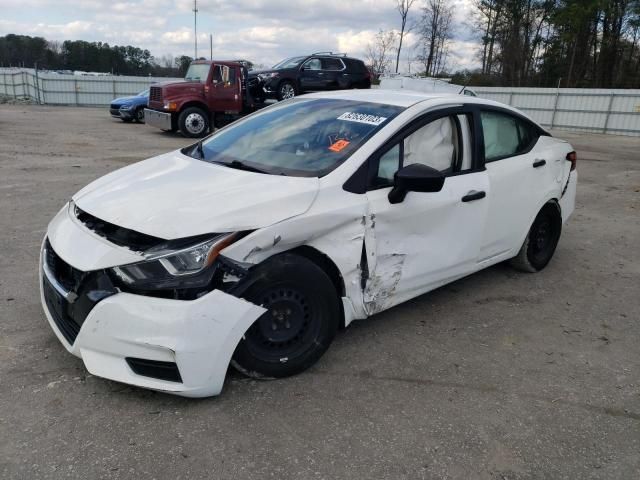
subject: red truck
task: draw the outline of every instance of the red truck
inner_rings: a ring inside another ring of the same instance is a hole
[[[182,134],[188,137],[198,138],[206,136],[213,127],[220,127],[265,105],[254,99],[246,67],[241,62],[227,61],[213,61],[199,60],[191,63],[186,73],[184,81],[161,84],[150,87],[148,106],[145,110],[145,121],[147,125],[171,132],[180,130]]]

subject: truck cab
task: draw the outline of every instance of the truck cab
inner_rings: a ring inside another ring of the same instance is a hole
[[[187,137],[199,138],[207,135],[213,127],[220,127],[241,116],[254,111],[261,106],[259,102],[255,101],[249,91],[247,68],[242,63],[233,61],[216,61],[198,60],[191,63],[183,81],[160,84],[150,87],[148,108],[144,111],[147,125],[167,131],[179,131]]]

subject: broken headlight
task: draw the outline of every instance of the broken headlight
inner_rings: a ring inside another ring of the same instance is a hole
[[[214,263],[220,251],[233,242],[236,237],[235,233],[218,235],[184,246],[176,247],[176,242],[171,242],[145,251],[146,260],[132,264],[114,267],[110,270],[117,279],[131,288],[144,290],[185,289],[203,287],[209,284],[215,272]]]

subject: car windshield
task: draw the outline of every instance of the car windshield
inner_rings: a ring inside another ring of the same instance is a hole
[[[278,63],[271,68],[275,69],[284,69],[297,67],[306,57],[304,56],[300,56],[302,57],[294,57],[286,59]]]
[[[208,139],[192,148],[186,148],[184,152],[198,159],[213,163],[225,164],[233,168],[239,168],[273,174],[310,177],[322,177],[342,163],[374,134],[402,111],[403,107],[366,102],[335,99],[304,99],[300,98],[282,102],[225,128]]]
[[[191,64],[188,69],[185,75],[185,80],[198,81],[206,81],[209,72],[210,66],[209,64]]]
[[[137,94],[137,96],[146,97],[150,96],[149,95],[149,89],[147,89]]]

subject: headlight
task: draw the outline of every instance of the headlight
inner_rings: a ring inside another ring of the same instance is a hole
[[[269,73],[259,74],[258,77],[259,79],[264,80],[274,78],[278,76],[280,74],[277,72],[273,72]]]
[[[215,270],[213,265],[220,251],[233,242],[237,235],[236,233],[218,235],[192,245],[177,249],[171,249],[166,246],[148,250],[145,254],[147,259],[141,262],[112,268],[111,272],[123,283],[134,288],[147,290],[192,288],[205,286],[210,282]]]
[[[130,110],[131,108],[131,106],[129,105],[122,105],[120,108],[120,110]]]

